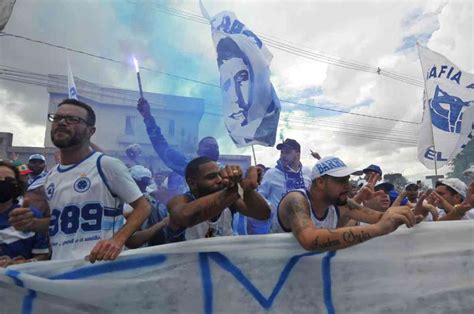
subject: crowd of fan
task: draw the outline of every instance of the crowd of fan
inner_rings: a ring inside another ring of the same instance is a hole
[[[59,104],[57,112],[49,114],[52,141],[59,150],[59,163],[48,172],[45,157],[39,153],[31,155],[26,165],[19,161],[0,160],[0,267],[40,260],[86,257],[90,261],[115,259],[122,250],[217,236],[247,235],[291,232],[304,249],[321,251],[342,249],[394,231],[401,225],[412,227],[423,221],[463,220],[474,219],[474,182],[469,187],[460,179],[450,178],[439,181],[433,189],[424,190],[420,183],[409,183],[399,188],[384,180],[380,166],[370,165],[361,171],[350,168],[339,158],[330,156],[320,157],[318,153],[310,152],[316,161],[311,169],[300,164],[301,148],[297,140],[287,139],[276,146],[280,156],[273,168],[261,164],[249,167],[245,172],[239,166],[219,164],[219,143],[212,137],[206,137],[199,142],[196,157],[190,160],[182,153],[170,146],[155,121],[147,101],[141,98],[136,107],[143,117],[150,141],[157,154],[170,170],[155,173],[137,161],[141,151],[139,145],[132,145],[125,151],[131,162],[127,167],[116,159],[105,155],[89,141],[95,130],[95,114],[90,106],[77,100],[68,99]],[[464,173],[473,181],[473,166]]]

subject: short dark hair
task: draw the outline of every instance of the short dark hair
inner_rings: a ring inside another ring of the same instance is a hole
[[[24,183],[20,180],[20,173],[17,167],[13,165],[10,161],[0,159],[0,167],[4,166],[10,169],[14,172],[15,176],[15,192],[13,196],[13,200],[16,200],[20,195],[21,197],[24,193],[26,188]]]
[[[438,181],[437,183],[436,181],[435,188],[439,186],[445,186],[450,193],[450,194],[454,196],[454,195],[459,194],[458,192],[449,186],[440,181]],[[463,196],[460,193],[461,197]]]
[[[87,123],[93,126],[95,125],[96,121],[96,116],[94,111],[91,106],[90,106],[85,103],[75,99],[67,98],[69,99],[65,99],[58,104],[58,108],[63,105],[66,104],[77,106],[83,108],[87,111],[88,114],[87,119]]]
[[[207,137],[204,137],[199,141],[198,146],[201,145],[202,142],[208,139],[211,139],[217,142],[217,141],[214,137],[210,136],[205,136]]]
[[[194,159],[187,164],[185,171],[185,176],[186,180],[189,178],[196,177],[199,171],[199,166],[210,162],[214,162],[213,160],[205,156],[201,156]]]

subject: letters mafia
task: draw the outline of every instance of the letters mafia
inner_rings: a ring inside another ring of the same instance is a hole
[[[462,75],[462,71],[458,70],[455,72],[455,68],[451,66],[443,65],[440,66],[438,70],[435,64],[428,73],[427,71],[426,81],[432,78],[439,78],[442,76],[447,79],[454,81],[458,84],[460,84],[460,80]],[[453,76],[454,71],[455,73]]]

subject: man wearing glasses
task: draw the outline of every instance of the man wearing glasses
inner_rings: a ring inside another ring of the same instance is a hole
[[[61,163],[52,169],[44,185],[52,217],[41,219],[34,218],[29,208],[17,208],[10,213],[10,223],[18,230],[39,232],[44,233],[49,232],[52,250],[52,259],[78,259],[90,254],[89,259],[92,263],[98,260],[113,260],[119,255],[127,239],[139,228],[150,213],[150,207],[130,175],[125,165],[119,160],[90,149],[90,139],[95,132],[95,113],[89,105],[73,99],[66,99],[59,104],[57,112],[48,114],[48,120],[52,122],[51,139],[55,146],[59,148]],[[134,209],[124,225],[121,207],[125,203],[130,204]]]
[[[391,207],[384,213],[360,206],[347,197],[352,187],[349,181],[350,175],[358,173],[353,169],[347,167],[343,161],[336,157],[325,157],[317,162],[312,170],[311,177],[312,182],[309,190],[301,189],[290,191],[282,200],[277,210],[277,216],[281,232],[292,232],[302,247],[310,251],[330,251],[345,248],[394,231],[403,223],[412,228],[415,224],[415,216],[409,207]],[[368,225],[349,227],[343,227],[349,219],[368,223]]]

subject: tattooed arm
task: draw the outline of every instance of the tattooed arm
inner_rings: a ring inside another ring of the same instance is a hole
[[[187,228],[208,220],[213,218],[220,214],[223,210],[235,202],[239,197],[236,187],[231,189],[225,189],[203,197],[193,200],[184,195],[180,195],[173,198],[168,202],[167,206],[170,215],[169,228],[176,230],[182,228]]]
[[[311,220],[309,210],[309,205],[303,195],[296,193],[289,193],[282,201],[280,205],[281,210],[280,215],[283,224],[290,228],[300,244],[305,250],[312,251],[329,251],[341,249],[355,245],[366,241],[372,238],[387,234],[397,229],[399,225],[404,224],[410,227],[415,225],[415,218],[408,207],[391,207],[376,224],[363,226],[336,228],[338,229],[322,229],[315,227]]]
[[[379,212],[370,208],[362,206],[350,199],[347,199],[347,206],[340,207],[342,216],[347,216],[355,220],[360,222],[364,222],[370,224],[374,224],[378,222],[382,218],[383,214],[382,212]]]

